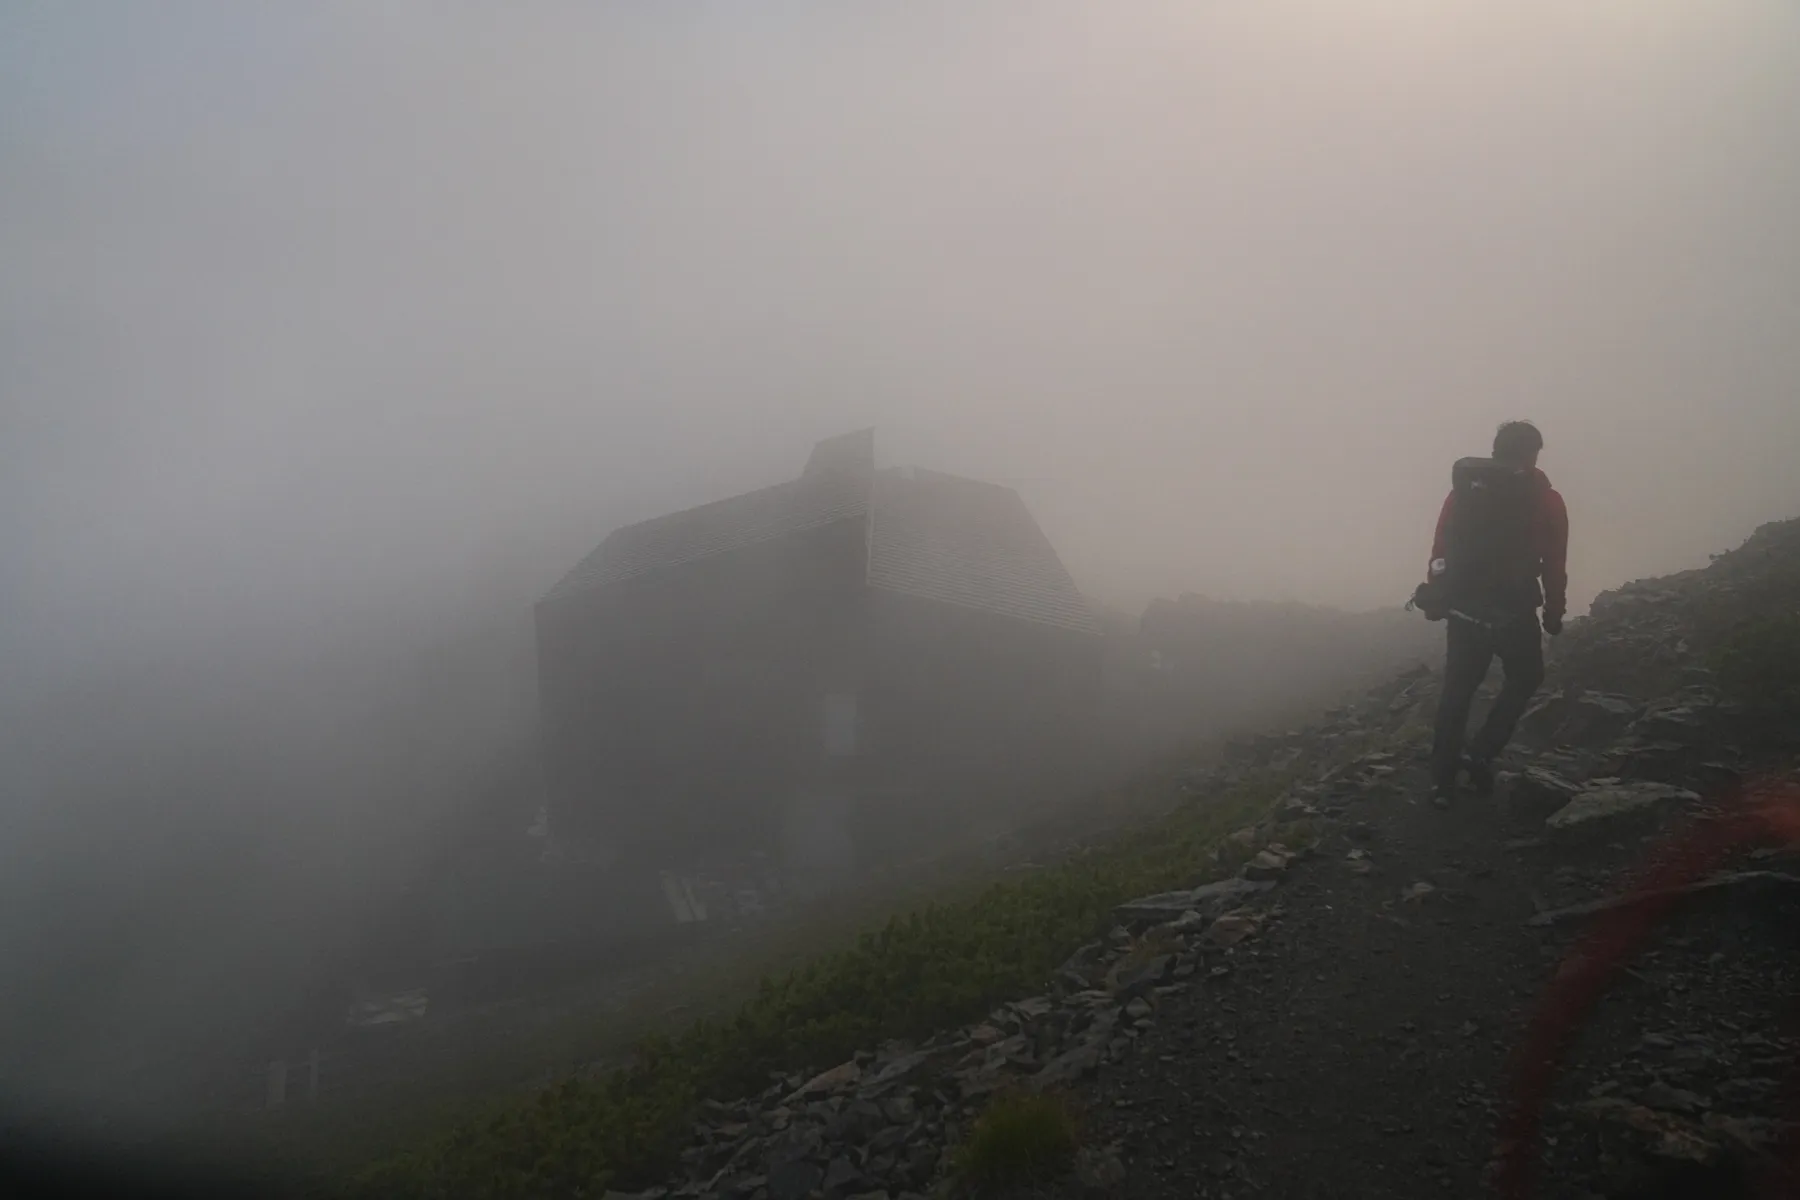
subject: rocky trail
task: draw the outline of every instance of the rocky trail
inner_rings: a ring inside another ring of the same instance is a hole
[[[1771,1194],[1800,1194],[1800,1180],[1780,1176],[1800,1049],[1793,1019],[1800,960],[1800,829],[1761,839],[1712,863],[1666,913],[1629,902],[1635,871],[1668,839],[1702,840],[1749,805],[1756,781],[1795,781],[1795,758],[1717,687],[1701,653],[1733,614],[1800,598],[1800,521],[1768,527],[1708,569],[1610,592],[1557,645],[1545,696],[1526,718],[1493,798],[1465,794],[1446,812],[1425,802],[1424,741],[1437,683],[1426,673],[1399,678],[1309,729],[1242,742],[1227,762],[1192,776],[1191,801],[1259,771],[1295,780],[1266,820],[1233,836],[1239,871],[1218,882],[1121,906],[1114,931],[1071,958],[1041,994],[1003,1005],[985,1021],[913,1044],[877,1047],[816,1077],[777,1080],[764,1095],[707,1107],[676,1179],[642,1194],[648,1200],[868,1200],[966,1192],[953,1155],[992,1096],[1017,1091],[1064,1095],[1077,1114],[1081,1146],[1068,1170],[999,1193],[1016,1198],[1491,1196],[1530,1025],[1563,990],[1572,951],[1596,930],[1640,920],[1648,934],[1588,1012],[1560,1003],[1576,1034],[1541,1113],[1532,1196],[1731,1195],[1724,1173],[1744,1168],[1783,1180]]]
[[[1477,1195],[1487,1186],[1501,1117],[1517,1098],[1508,1083],[1527,1028],[1581,924],[1533,924],[1538,915],[1606,893],[1619,865],[1572,866],[1566,848],[1534,835],[1543,820],[1471,798],[1444,814],[1423,803],[1424,775],[1409,766],[1392,796],[1363,804],[1292,867],[1259,935],[1208,966],[1197,985],[1163,995],[1124,1059],[1083,1093],[1090,1137],[1118,1161],[1089,1179],[1113,1178],[1124,1196],[1279,1196],[1312,1197]],[[1797,965],[1765,909],[1752,908],[1745,921],[1690,916],[1606,999],[1560,1087],[1546,1126],[1549,1196],[1615,1195],[1643,1167],[1635,1146],[1607,1146],[1645,1109],[1687,1121],[1709,1112],[1762,1114],[1779,1090],[1768,1071],[1793,1060],[1800,1046],[1784,1036]],[[1693,1119],[1694,1159],[1725,1142]],[[1679,1048],[1704,1072],[1671,1073]],[[1037,1194],[1084,1195],[1081,1181]]]

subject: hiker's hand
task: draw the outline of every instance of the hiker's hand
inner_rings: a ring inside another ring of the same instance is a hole
[[[1546,614],[1542,620],[1542,626],[1545,633],[1551,636],[1558,636],[1563,631],[1563,620],[1561,616]]]
[[[1408,607],[1416,607],[1428,621],[1436,622],[1446,618],[1447,610],[1441,605],[1436,584],[1429,580],[1417,586]]]

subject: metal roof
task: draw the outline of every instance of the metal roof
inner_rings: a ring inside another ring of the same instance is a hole
[[[876,474],[868,581],[872,587],[1083,632],[1098,632],[1096,617],[1018,493],[1010,488],[934,472],[888,470]]]
[[[872,431],[865,430],[818,443],[801,478],[615,530],[545,596],[549,601],[849,518],[870,518],[868,581],[870,587],[1083,632],[1097,632],[1097,619],[1019,495],[1010,488],[929,471],[873,470]]]
[[[621,528],[612,533],[557,584],[544,598],[552,600],[846,519],[867,516],[869,483],[849,473],[830,472],[817,474]]]

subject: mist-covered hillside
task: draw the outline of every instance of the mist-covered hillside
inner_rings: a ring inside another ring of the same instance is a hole
[[[1107,620],[1109,737],[1122,761],[1143,760],[1190,746],[1204,739],[1290,719],[1327,704],[1400,668],[1441,656],[1442,629],[1401,608],[1356,612],[1297,603],[1224,601],[1188,594],[1152,602],[1135,622],[1114,611]]]

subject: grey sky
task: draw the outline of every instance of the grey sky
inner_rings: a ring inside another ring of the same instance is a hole
[[[1544,464],[1572,506],[1574,602],[1623,579],[1689,565],[1800,506],[1800,39],[1800,11],[1785,2],[980,4],[9,5],[0,22],[0,577],[14,663],[45,670],[130,648],[278,632],[292,642],[455,595],[521,605],[613,525],[787,477],[815,438],[875,423],[883,457],[1018,482],[1085,587],[1130,605],[1175,589],[1374,606],[1403,598],[1417,574],[1450,464],[1513,414],[1539,419],[1550,441]]]

